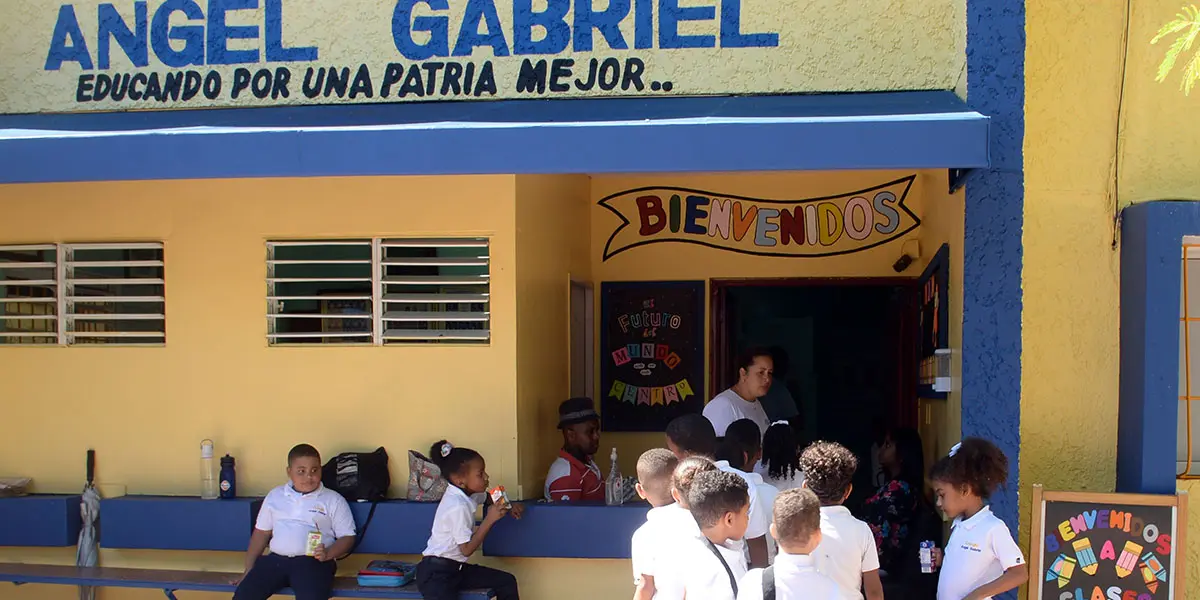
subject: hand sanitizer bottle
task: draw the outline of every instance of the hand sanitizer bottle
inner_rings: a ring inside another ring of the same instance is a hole
[[[624,501],[624,480],[620,472],[617,462],[618,457],[616,448],[614,447],[611,453],[611,469],[606,481],[605,490],[606,504],[610,506],[622,505]]]

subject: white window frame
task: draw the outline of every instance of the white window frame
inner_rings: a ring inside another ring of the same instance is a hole
[[[483,237],[457,238],[385,238],[281,240],[267,241],[267,341],[270,346],[303,347],[339,345],[420,345],[458,342],[462,345],[490,345],[491,322],[490,303],[490,239]],[[277,333],[274,326],[278,320],[296,318],[335,319],[348,317],[328,314],[297,315],[281,312],[280,304],[289,300],[327,300],[333,298],[370,301],[370,333],[341,334],[325,332]],[[290,283],[351,282],[366,283],[365,277],[339,278],[328,277],[292,278],[276,277],[275,266],[287,264],[370,264],[370,295],[334,296],[305,296],[280,294],[275,285]],[[345,245],[364,246],[370,244],[370,259],[326,260],[281,260],[276,258],[276,248],[291,246],[326,246]],[[393,276],[388,274],[388,267],[412,267],[473,266],[486,268],[482,275]],[[408,257],[388,258],[388,248],[440,248],[479,249],[477,255],[458,257]],[[427,286],[481,287],[480,292],[422,293],[393,291],[395,286]],[[484,311],[442,310],[423,310],[433,306],[483,304]],[[389,324],[406,323],[442,324],[442,328],[411,329],[389,328]],[[484,322],[484,329],[446,329],[445,323]],[[335,339],[344,338],[346,342],[296,343],[287,341],[317,338]]]
[[[1192,413],[1200,412],[1200,404],[1192,404],[1199,401],[1200,387],[1195,380],[1200,374],[1189,368],[1196,360],[1200,335],[1200,326],[1193,327],[1193,323],[1200,325],[1200,305],[1198,295],[1191,292],[1200,276],[1200,236],[1184,236],[1182,243],[1181,294],[1180,301],[1180,340],[1179,363],[1177,450],[1177,475],[1181,477],[1200,475],[1200,435],[1195,435],[1193,426],[1200,415]],[[1191,451],[1191,461],[1188,455],[1189,446]]]
[[[36,333],[0,331],[0,338],[53,338],[54,342],[5,344],[0,347],[31,347],[64,346],[108,347],[117,346],[156,347],[166,344],[165,270],[165,250],[162,242],[135,242],[130,243],[59,243],[2,245],[0,251],[54,251],[54,261],[37,263],[0,262],[0,270],[15,270],[32,268],[53,269],[54,280],[0,280],[0,286],[31,286],[53,289],[52,296],[47,298],[18,298],[0,297],[0,303],[9,304],[36,303],[55,303],[55,314],[33,316],[0,314],[0,320],[48,320],[54,322],[54,336]],[[76,296],[76,285],[112,285],[117,283],[128,285],[158,285],[163,287],[163,294],[154,296]],[[107,278],[89,279],[75,276],[76,268],[99,268],[124,267],[155,267],[163,269],[163,276],[154,278]],[[164,253],[163,260],[84,261],[75,259],[75,252],[99,250],[140,250],[158,250]],[[163,322],[163,329],[158,331],[77,331],[77,322],[115,321],[158,320]],[[158,303],[163,306],[162,312],[96,314],[79,312],[79,304]],[[100,344],[79,343],[87,339],[111,339],[118,340],[124,338],[157,338],[156,343],[115,342]]]

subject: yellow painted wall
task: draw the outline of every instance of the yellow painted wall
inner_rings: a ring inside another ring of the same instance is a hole
[[[714,278],[898,277],[891,266],[900,255],[904,240],[916,240],[923,234],[920,228],[903,237],[874,248],[842,256],[819,258],[769,257],[752,256],[683,243],[658,243],[632,249],[602,261],[604,244],[621,220],[603,207],[593,206],[591,245],[592,272],[596,281],[707,280]],[[726,194],[772,199],[799,199],[842,194],[888,182],[914,173],[893,171],[841,171],[835,172],[709,174],[667,174],[628,176],[595,176],[592,181],[592,202],[621,191],[648,186],[679,186]],[[942,210],[944,201],[949,212],[944,217],[950,223],[961,218],[961,198],[956,202],[947,196],[945,171],[919,172],[905,204],[923,220],[933,211]],[[648,448],[665,445],[665,440],[660,433],[609,433],[603,435],[602,448],[618,447],[622,471],[631,473],[637,457]],[[705,327],[706,350],[711,336],[711,315],[706,302]],[[711,369],[706,351],[704,391],[696,391],[706,397]],[[936,217],[937,229],[953,236],[953,225],[940,223]],[[917,277],[922,270],[915,264],[903,276]],[[961,223],[957,234],[961,241]],[[930,253],[920,263],[927,263]]]
[[[1111,183],[1116,134],[1125,3],[1096,3],[1083,0],[1032,0],[1027,3],[1027,29],[1023,308],[1020,487],[1021,545],[1027,545],[1029,532],[1030,485],[1040,483],[1051,489],[1111,491],[1115,484],[1115,466],[1118,383],[1118,253],[1113,250],[1114,200]],[[1088,435],[1062,435],[1061,417],[1070,413],[1074,429]]]
[[[1181,56],[1165,82],[1154,82],[1156,71],[1174,37],[1169,37],[1152,46],[1150,42],[1160,27],[1173,19],[1182,6],[1196,4],[1188,0],[1140,0],[1132,5],[1130,41],[1120,159],[1120,199],[1123,204],[1150,200],[1173,199],[1200,200],[1200,179],[1197,175],[1197,158],[1200,154],[1200,126],[1194,118],[1200,106],[1200,88],[1192,90],[1190,96],[1179,89],[1183,71],[1197,50],[1195,46]]]
[[[1200,104],[1200,93],[1187,97],[1177,88],[1187,57],[1182,58],[1167,83],[1154,83],[1155,72],[1172,39],[1150,46],[1154,33],[1186,3],[1176,0],[1133,1],[1127,24],[1125,2],[1099,3],[1082,0],[1028,0],[1027,29],[1023,313],[1021,490],[1039,482],[1051,489],[1112,490],[1115,483],[1116,422],[1118,391],[1119,251],[1114,248],[1114,213],[1130,203],[1161,199],[1200,199],[1200,179],[1196,178],[1194,158],[1200,148],[1200,126],[1193,117]],[[1200,595],[1200,543],[1193,526],[1189,541],[1189,597]],[[1060,417],[1070,414],[1073,428],[1089,435],[1061,436]],[[1022,494],[1022,541],[1028,536],[1028,494]],[[1193,489],[1191,483],[1180,482],[1180,489]],[[1128,48],[1122,43],[1128,24]],[[1128,51],[1124,74],[1121,64]]]
[[[385,445],[391,450],[395,492],[402,490],[406,448],[426,449],[440,435],[477,448],[489,459],[489,470],[504,480],[517,478],[514,351],[516,346],[512,177],[431,178],[398,178],[37,185],[0,187],[6,218],[0,222],[0,236],[6,243],[133,240],[163,240],[166,259],[167,345],[159,348],[0,348],[0,377],[5,383],[7,417],[25,425],[0,436],[0,473],[32,472],[39,492],[71,491],[79,487],[85,449],[97,450],[99,480],[127,486],[130,493],[195,493],[199,440],[209,437],[238,459],[239,489],[249,494],[264,493],[282,480],[287,449],[301,441],[311,442],[326,454]],[[268,347],[266,342],[264,242],[270,238],[487,235],[492,241],[492,341],[488,346]],[[59,439],[31,456],[25,452],[49,436]],[[468,366],[476,377],[460,376]]]
[[[1,348],[0,370],[15,421],[31,425],[0,440],[0,472],[32,473],[40,491],[71,492],[80,485],[79,459],[88,446],[98,450],[100,483],[136,493],[194,493],[195,443],[206,436],[239,458],[239,478],[244,493],[263,493],[282,479],[282,455],[298,440],[310,441],[328,453],[386,445],[393,454],[394,494],[402,494],[405,448],[423,449],[440,436],[483,451],[495,482],[523,486],[524,497],[537,497],[560,440],[554,430],[557,405],[568,393],[568,280],[600,281],[742,277],[891,277],[902,241],[836,259],[757,258],[674,243],[634,249],[605,262],[599,258],[614,217],[593,203],[613,191],[644,185],[680,185],[767,198],[799,198],[842,193],[889,181],[908,172],[619,177],[553,176],[337,179],[9,186],[0,188],[7,218],[0,226],[3,242],[163,240],[166,247],[168,346],[161,348]],[[271,348],[266,345],[264,311],[265,239],[421,235],[488,235],[492,241],[492,343],[489,347]],[[514,571],[532,600],[553,598],[566,573],[596,583],[596,599],[628,594],[627,561],[484,559],[480,562]],[[939,240],[961,234],[961,198],[946,197],[944,172],[920,173],[905,203],[929,224],[906,237]],[[105,550],[101,559],[106,565],[238,571],[242,558],[238,553],[133,552]],[[656,435],[606,435],[604,443],[618,445],[628,473],[641,450],[664,442]],[[72,562],[69,550],[0,549],[0,560]],[[18,600],[68,598],[69,587],[29,586],[16,591]],[[15,462],[18,451],[38,444],[52,427],[64,437],[29,461]],[[152,598],[158,591],[105,590],[104,600]],[[311,411],[313,425],[288,426],[277,414]],[[437,210],[413,210],[417,199],[438,197]],[[386,407],[381,419],[362,421],[361,413]],[[372,557],[358,556],[342,567],[346,573]],[[922,265],[937,247],[926,240]]]
[[[284,480],[285,453],[295,442],[312,442],[327,455],[385,445],[392,454],[393,494],[402,494],[407,472],[404,450],[425,449],[441,435],[482,451],[496,480],[518,480],[516,368],[514,177],[490,177],[208,181],[2,186],[0,196],[6,218],[0,222],[0,237],[5,243],[136,240],[161,240],[165,243],[168,344],[159,348],[0,348],[5,423],[13,424],[0,439],[0,473],[33,475],[38,492],[73,492],[81,487],[85,449],[97,449],[99,482],[127,487],[130,493],[196,494],[199,440],[212,436],[219,450],[237,457],[241,492],[260,495]],[[489,236],[492,244],[492,342],[486,347],[367,347],[271,348],[265,343],[265,239],[374,236]],[[238,553],[101,552],[103,564],[241,570]],[[71,552],[3,548],[0,560],[74,562]],[[66,598],[70,588],[34,586],[0,590],[5,598]],[[161,592],[105,591],[102,598],[150,598]]]
[[[949,322],[948,341],[953,353],[951,357],[951,374],[954,386],[946,399],[920,400],[918,426],[924,446],[926,463],[931,466],[937,457],[944,456],[961,437],[961,391],[963,278],[964,207],[965,195],[961,190],[953,195],[940,194],[925,201],[922,227],[917,230],[921,255],[912,268],[918,274],[943,244],[949,245]],[[941,190],[949,186],[946,172],[933,172],[928,177],[930,188]]]
[[[1119,152],[1118,205],[1157,200],[1200,200],[1200,179],[1197,175],[1197,158],[1200,154],[1200,124],[1194,118],[1200,108],[1200,90],[1193,89],[1189,96],[1179,89],[1185,66],[1197,50],[1194,46],[1179,59],[1174,69],[1163,83],[1154,82],[1157,69],[1174,37],[1169,37],[1153,45],[1149,44],[1160,27],[1173,19],[1183,5],[1194,3],[1180,0],[1150,0],[1133,3],[1130,18],[1130,39]],[[1194,499],[1190,507],[1187,547],[1187,597],[1200,597],[1200,525],[1196,517],[1198,507]],[[1194,481],[1179,481],[1179,489],[1188,490],[1193,500],[1200,492],[1200,486]]]
[[[558,405],[569,396],[569,371],[569,282],[571,278],[583,281],[589,280],[591,266],[588,260],[588,177],[581,175],[522,175],[516,177],[517,303],[517,404],[521,481],[525,498],[541,498],[547,470],[562,442],[556,430]]]

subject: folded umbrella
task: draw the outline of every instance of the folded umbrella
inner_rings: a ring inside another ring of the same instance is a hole
[[[77,547],[77,566],[84,567],[95,567],[98,563],[98,541],[97,532],[100,504],[100,495],[94,485],[95,455],[94,450],[87,450],[87,480],[82,493],[81,509],[82,524]],[[95,600],[95,591],[93,587],[80,585],[79,590],[79,600]]]

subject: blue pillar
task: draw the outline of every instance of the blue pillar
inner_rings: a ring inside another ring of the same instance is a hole
[[[1200,235],[1200,202],[1149,202],[1128,207],[1122,212],[1120,307],[1120,387],[1117,450],[1117,492],[1173,494],[1176,488],[1176,460],[1179,395],[1179,356],[1182,238],[1186,235]]]
[[[966,187],[965,209],[962,368],[962,429],[964,436],[980,436],[995,442],[1011,461],[1009,483],[992,498],[992,511],[1006,523],[1015,536],[1018,529],[1018,486],[1020,437],[1021,322],[1022,306],[1021,290],[1024,183],[1022,147],[1024,135],[1025,0],[967,0],[967,49],[968,105],[991,118],[991,168],[971,175]],[[1011,592],[1003,597],[1016,598]]]

